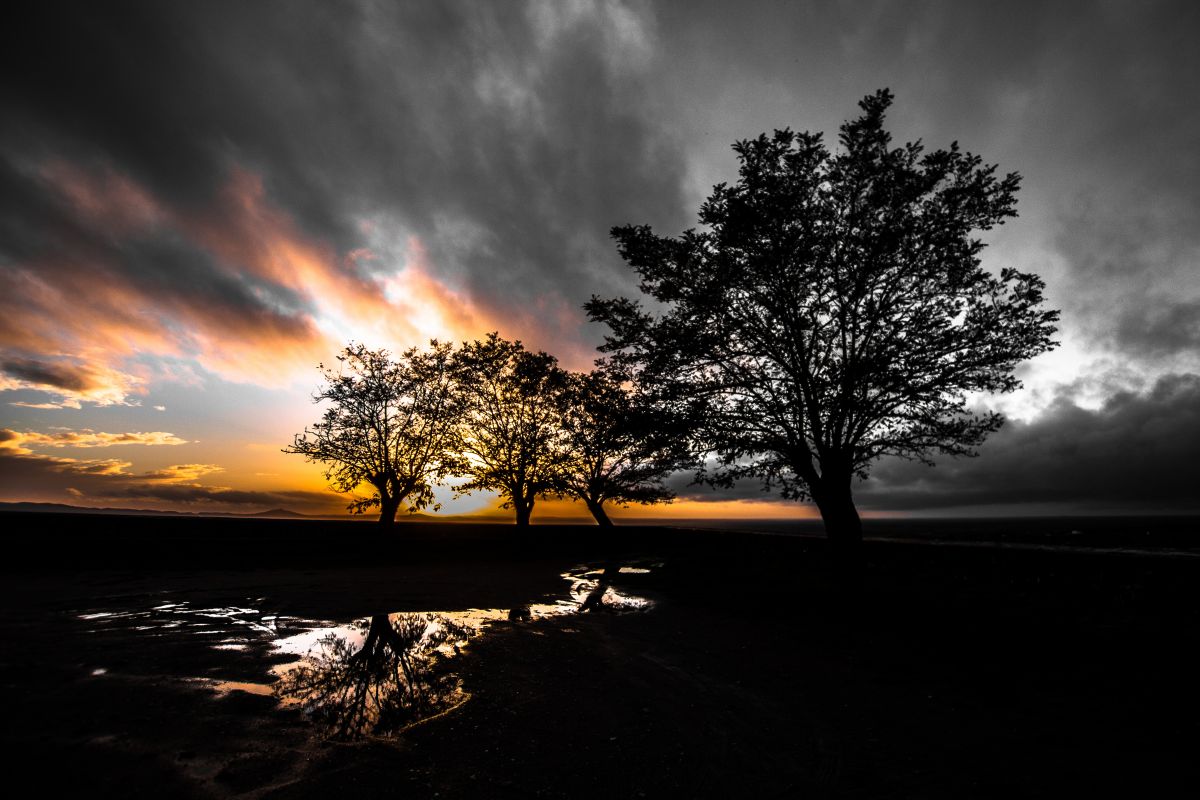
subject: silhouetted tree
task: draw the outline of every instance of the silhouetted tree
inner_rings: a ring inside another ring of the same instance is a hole
[[[536,497],[561,493],[562,434],[559,424],[562,414],[566,375],[552,355],[526,350],[519,341],[504,340],[493,331],[482,341],[465,342],[456,355],[455,364],[464,407],[455,447],[457,456],[452,473],[468,478],[458,489],[461,494],[481,490],[496,492],[503,500],[503,508],[514,507],[517,526],[528,526]]]
[[[414,511],[428,506],[433,501],[432,484],[446,474],[447,448],[452,441],[459,412],[452,368],[453,346],[433,341],[429,350],[408,349],[393,361],[386,350],[371,350],[360,344],[349,344],[338,358],[339,369],[320,367],[326,383],[314,396],[314,402],[330,402],[321,421],[306,429],[284,453],[297,453],[326,466],[325,475],[335,490],[349,494],[365,483],[373,490],[370,497],[349,503],[351,513],[363,513],[367,508],[380,507],[380,524],[392,524],[401,503]]]
[[[628,383],[627,376],[606,363],[589,373],[571,375],[562,423],[567,449],[561,483],[566,493],[582,500],[600,526],[613,525],[603,507],[606,502],[650,504],[670,501],[675,496],[662,482],[670,473],[690,467],[693,462],[688,445],[686,425],[682,418],[652,404],[646,396]]]
[[[862,527],[852,496],[853,478],[865,478],[874,459],[887,455],[930,462],[931,454],[969,455],[1003,420],[998,413],[973,411],[968,404],[973,393],[1012,391],[1021,385],[1012,372],[1018,363],[1051,348],[1057,311],[1041,310],[1043,283],[1036,275],[1005,269],[995,277],[980,266],[981,241],[973,236],[1014,216],[1018,174],[1003,176],[956,145],[927,153],[918,141],[894,149],[882,123],[893,96],[885,89],[861,101],[862,116],[841,125],[838,152],[830,154],[820,134],[779,131],[733,145],[741,164],[737,183],[717,185],[699,213],[702,230],[688,230],[679,238],[657,236],[644,226],[614,228],[621,255],[641,275],[643,290],[657,301],[661,313],[647,312],[634,300],[592,298],[587,312],[612,328],[603,350],[619,354],[620,363],[639,366],[642,381],[655,381],[664,397],[703,397],[708,406],[697,447],[718,459],[706,479],[720,486],[754,476],[789,498],[814,500],[836,552],[854,552]]]

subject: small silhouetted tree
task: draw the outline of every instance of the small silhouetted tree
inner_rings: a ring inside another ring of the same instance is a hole
[[[520,341],[509,341],[492,332],[482,341],[465,342],[456,354],[455,367],[464,406],[455,446],[457,458],[452,472],[467,479],[457,489],[462,494],[480,490],[496,492],[503,501],[502,508],[514,508],[517,526],[528,526],[536,497],[561,494],[560,476],[563,453],[560,428],[566,376],[552,355],[526,350]]]
[[[601,527],[613,525],[603,507],[608,501],[620,505],[669,502],[675,496],[663,483],[667,475],[692,465],[685,418],[656,405],[628,381],[628,377],[607,363],[590,372],[571,374],[562,424],[567,448],[562,481],[565,492],[582,501]]]
[[[1002,175],[956,145],[926,153],[920,142],[893,148],[882,123],[893,96],[885,89],[861,101],[862,116],[841,125],[838,152],[830,153],[819,134],[782,130],[734,145],[740,164],[737,183],[717,185],[699,213],[702,230],[688,230],[679,238],[657,236],[648,227],[628,226],[613,229],[620,253],[641,277],[643,291],[656,300],[661,313],[647,312],[631,299],[591,299],[587,312],[612,328],[603,348],[659,386],[664,396],[704,398],[708,407],[698,447],[717,460],[706,479],[720,486],[750,476],[790,498],[814,500],[836,552],[853,552],[862,536],[851,487],[881,455],[931,462],[931,454],[968,455],[1003,422],[998,413],[972,411],[968,401],[974,393],[1009,392],[1021,385],[1012,372],[1018,363],[1051,348],[1057,312],[1041,309],[1043,283],[1036,275],[1005,269],[995,276],[980,266],[981,241],[974,236],[1014,216],[1018,174]]]
[[[296,436],[293,445],[283,450],[325,465],[325,476],[335,490],[348,494],[365,485],[371,488],[370,496],[350,502],[349,511],[357,514],[378,506],[380,524],[392,524],[402,503],[413,511],[429,506],[433,500],[432,485],[445,475],[448,458],[447,450],[455,434],[459,411],[452,367],[453,346],[433,341],[429,350],[408,349],[393,361],[386,350],[371,350],[361,344],[350,344],[338,357],[338,369],[320,367],[326,384],[314,395],[314,401],[330,403],[321,420]]]

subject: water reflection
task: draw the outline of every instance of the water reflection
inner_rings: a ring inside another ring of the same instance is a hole
[[[614,584],[622,575],[649,573],[649,568],[623,565],[617,562],[610,562],[599,570],[589,570],[576,576],[566,572],[563,576],[573,580],[572,595],[578,602],[578,611],[582,613],[602,611],[618,612],[639,610],[649,606],[649,600],[624,594],[618,590]]]
[[[466,699],[452,660],[471,639],[497,623],[524,624],[551,617],[579,614],[637,612],[651,607],[651,600],[628,593],[616,583],[650,571],[662,564],[612,561],[601,565],[581,565],[560,575],[568,584],[560,597],[509,609],[498,608],[382,614],[343,623],[320,621],[263,612],[260,606],[266,598],[245,598],[245,602],[223,607],[193,607],[186,599],[135,608],[82,609],[74,614],[93,632],[131,630],[149,636],[204,644],[208,648],[255,660],[265,657],[274,663],[265,682],[189,677],[221,695],[238,692],[274,697],[284,705],[299,706],[313,720],[326,726],[331,737],[346,738],[395,732],[463,703]],[[94,679],[106,673],[101,667],[90,673]]]
[[[436,614],[380,615],[371,616],[361,646],[356,646],[347,639],[332,633],[319,640],[319,650],[306,656],[300,664],[284,672],[274,689],[279,697],[302,704],[311,717],[327,726],[332,736],[340,738],[392,732],[463,701],[460,679],[448,667],[448,661],[476,630]]]

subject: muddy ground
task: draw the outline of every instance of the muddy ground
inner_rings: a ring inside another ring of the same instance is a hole
[[[47,515],[8,515],[1,618],[0,684],[8,774],[34,779],[42,794],[69,792],[95,797],[661,797],[665,796],[958,797],[1071,796],[1103,789],[1147,796],[1194,796],[1200,735],[1200,558],[867,542],[863,577],[851,586],[827,565],[819,540],[628,528],[606,535],[592,528],[546,526],[524,535],[504,526],[406,526],[385,537],[358,524],[95,518],[57,534]],[[270,666],[284,660],[270,642],[303,619],[342,622],[388,612],[512,608],[564,598],[570,568],[615,561],[650,570],[617,575],[618,591],[653,602],[648,608],[493,622],[453,660],[468,701],[399,734],[333,742],[300,708],[280,706],[273,697],[211,688],[218,681],[268,682]],[[161,622],[173,608],[236,610],[176,627]],[[245,623],[269,617],[280,627],[269,632]],[[232,635],[246,642],[244,649],[216,649]]]

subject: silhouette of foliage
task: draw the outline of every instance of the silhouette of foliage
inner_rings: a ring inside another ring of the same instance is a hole
[[[567,378],[552,355],[526,350],[520,342],[505,340],[493,331],[483,340],[466,343],[459,349],[454,362],[461,392],[463,409],[454,449],[456,457],[450,472],[468,478],[458,489],[460,494],[481,490],[493,491],[502,498],[504,508],[515,508],[516,525],[527,526],[537,496],[560,495],[563,458],[561,421]]]
[[[717,185],[700,210],[701,230],[690,229],[677,238],[657,236],[645,225],[614,228],[621,255],[641,277],[641,287],[664,310],[650,313],[634,300],[592,298],[586,307],[591,317],[611,327],[603,349],[637,374],[667,402],[693,397],[705,401],[705,417],[694,444],[716,460],[703,479],[720,486],[750,476],[789,498],[813,499],[822,514],[828,535],[842,553],[854,552],[862,528],[851,492],[854,477],[865,478],[873,460],[886,455],[926,461],[934,454],[968,455],[1003,422],[1000,414],[972,411],[967,402],[972,393],[1012,391],[1021,385],[1012,372],[1018,363],[1051,348],[1058,312],[1042,310],[1042,279],[1007,267],[994,276],[980,266],[981,241],[973,235],[1014,217],[1019,175],[1004,175],[956,145],[926,153],[920,142],[893,148],[882,123],[893,96],[883,89],[861,101],[862,116],[841,125],[837,153],[828,151],[820,134],[783,131],[734,144],[740,165],[737,183]]]
[[[568,450],[561,478],[564,491],[584,502],[599,525],[608,526],[612,524],[603,507],[606,502],[650,504],[670,501],[675,496],[662,481],[670,474],[694,464],[688,447],[685,417],[669,413],[654,404],[610,364],[604,363],[588,374],[577,373],[570,376],[562,424],[565,434],[564,445]]]
[[[449,448],[459,412],[452,368],[452,346],[432,341],[429,350],[408,349],[393,361],[386,350],[371,350],[360,344],[349,344],[338,358],[339,369],[320,367],[326,383],[314,396],[314,402],[330,402],[321,421],[296,436],[293,445],[283,452],[303,454],[307,460],[325,464],[325,476],[335,490],[349,494],[365,484],[374,490],[369,497],[351,502],[348,509],[357,514],[378,506],[381,524],[391,524],[402,502],[412,511],[429,506],[433,500],[432,485],[446,474]]]
[[[316,719],[327,725],[335,738],[355,738],[365,734],[391,732],[458,702],[461,692],[459,680],[446,668],[444,648],[456,648],[473,634],[471,629],[434,614],[402,614],[393,619],[383,614],[371,617],[362,646],[356,650],[346,639],[332,634],[321,640],[319,651],[306,657],[301,664],[285,673],[275,688],[276,694],[302,703]]]

